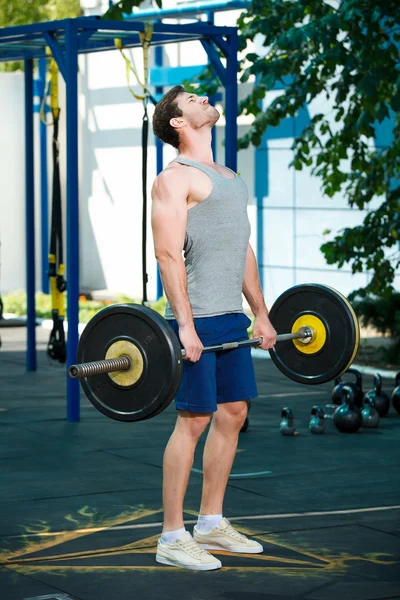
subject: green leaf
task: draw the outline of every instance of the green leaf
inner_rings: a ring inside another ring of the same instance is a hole
[[[109,20],[123,20],[123,13],[122,8],[119,7],[119,5],[113,5],[103,16],[104,19]]]
[[[132,0],[123,0],[119,3],[121,7],[123,12],[127,14],[131,14],[133,9],[133,5],[137,3]]]

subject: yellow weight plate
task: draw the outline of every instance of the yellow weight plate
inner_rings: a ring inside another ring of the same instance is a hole
[[[292,340],[294,345],[301,353],[308,354],[314,354],[322,349],[326,341],[327,334],[325,326],[321,319],[319,319],[316,315],[310,314],[302,314],[293,324],[291,332],[293,333],[297,331],[302,327],[309,327],[314,331],[312,341],[304,343],[299,339]]]
[[[142,354],[138,347],[128,340],[118,340],[111,345],[108,350],[105,357],[106,359],[117,358],[122,355],[126,355],[131,359],[132,365],[130,369],[126,371],[119,371],[108,373],[108,375],[114,382],[123,387],[131,386],[137,382],[140,378],[142,376],[144,365]]]
[[[339,292],[335,289],[328,286],[325,286],[332,290],[342,298],[344,302],[347,306],[353,318],[355,331],[355,337],[356,337],[354,346],[353,353],[349,362],[346,367],[341,374],[347,371],[353,362],[357,354],[359,348],[360,340],[360,331],[358,319],[354,310],[352,306],[345,296],[344,296]]]

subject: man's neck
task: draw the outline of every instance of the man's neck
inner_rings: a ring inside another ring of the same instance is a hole
[[[211,144],[211,130],[209,130],[206,135],[197,135],[182,141],[179,148],[179,154],[182,158],[186,158],[200,163],[212,165],[214,164],[214,159]]]

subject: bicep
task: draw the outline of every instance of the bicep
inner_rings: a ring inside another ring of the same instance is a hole
[[[152,192],[152,207],[151,216],[154,244],[156,256],[174,256],[181,254],[184,244],[187,220],[187,197],[188,193],[187,189],[186,182],[178,182],[176,178],[170,175],[159,176],[154,184]]]

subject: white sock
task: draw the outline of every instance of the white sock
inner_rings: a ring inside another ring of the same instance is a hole
[[[220,514],[218,515],[199,515],[198,520],[196,526],[196,530],[200,533],[206,534],[211,532],[213,528],[219,525],[224,515]]]
[[[161,538],[161,543],[171,544],[173,543],[180,538],[182,534],[186,531],[185,527],[184,527],[177,530],[169,532],[166,532],[162,533]]]

